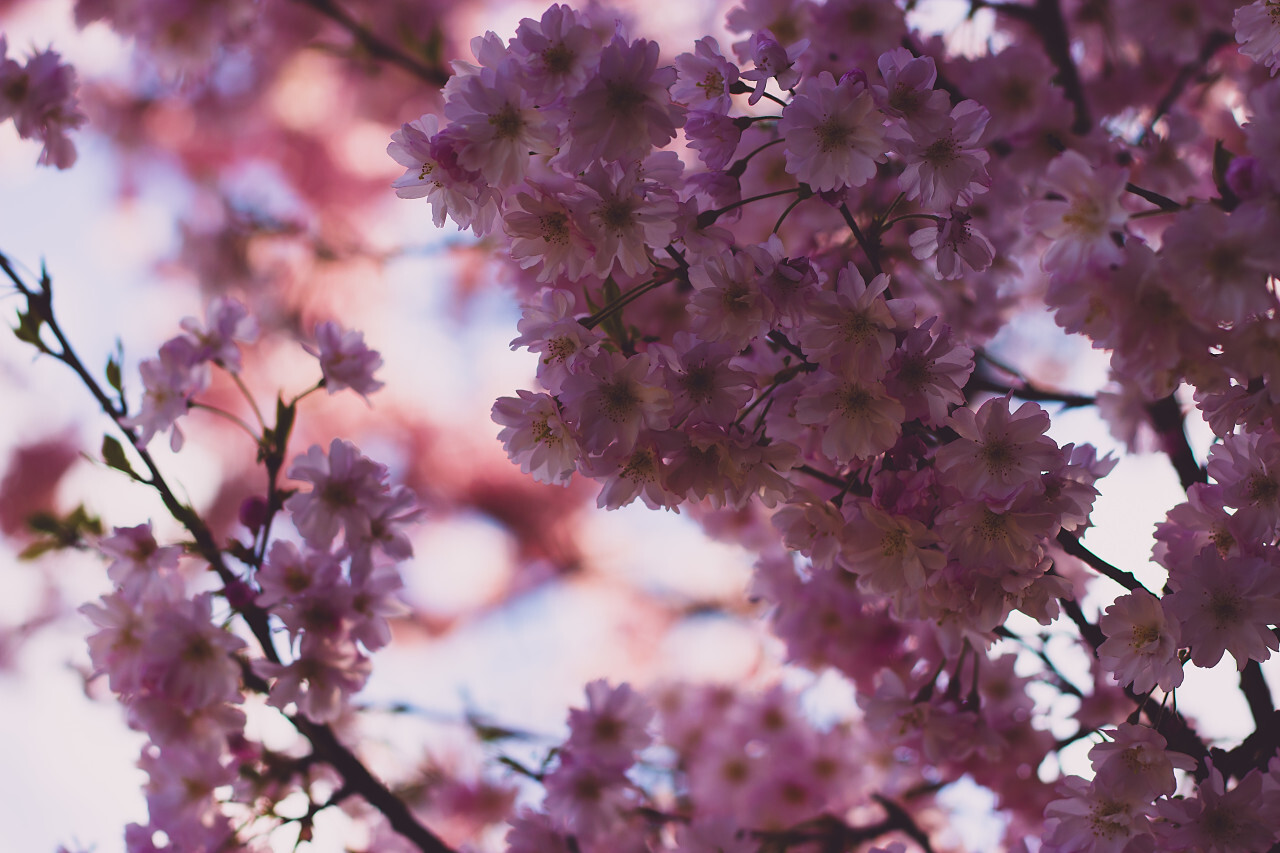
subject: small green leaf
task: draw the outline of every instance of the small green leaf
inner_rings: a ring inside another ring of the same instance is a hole
[[[22,550],[18,555],[19,561],[31,561],[36,559],[51,551],[58,549],[61,546],[54,540],[43,540],[31,544]]]
[[[112,436],[106,435],[102,441],[101,454],[105,463],[111,468],[121,471],[136,480],[141,479],[132,467],[120,442]]]
[[[42,538],[28,546],[20,553],[19,558],[23,560],[32,560],[50,551],[68,548],[83,547],[86,536],[100,537],[102,530],[101,520],[92,516],[80,504],[63,519],[50,512],[37,512],[28,517],[27,522],[29,528],[34,532],[42,535]]]
[[[285,405],[283,398],[277,398],[276,424],[275,431],[278,445],[282,446],[287,443],[290,434],[296,417],[296,404]]]
[[[40,337],[40,332],[44,321],[32,311],[25,312],[18,311],[18,324],[14,331],[16,337],[20,340],[33,346],[41,352],[46,353],[50,352]]]
[[[122,344],[117,339],[116,349],[116,353],[109,358],[106,366],[105,375],[108,383],[118,394],[123,394],[121,363],[123,359],[122,352]]]

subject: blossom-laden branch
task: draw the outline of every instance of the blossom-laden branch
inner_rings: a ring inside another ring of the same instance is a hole
[[[281,661],[272,633],[267,610],[255,603],[251,594],[245,595],[245,584],[228,565],[211,529],[194,509],[181,501],[165,478],[151,453],[146,449],[130,420],[123,399],[114,402],[76,353],[54,313],[52,279],[44,270],[36,287],[29,286],[6,255],[0,253],[0,268],[25,300],[27,308],[19,314],[18,337],[71,369],[134,449],[146,470],[146,477],[133,477],[156,491],[169,514],[191,534],[195,550],[221,580],[224,595],[248,625],[268,663],[280,667]],[[340,742],[329,725],[314,722],[298,711],[285,716],[311,744],[315,756],[334,768],[342,778],[344,790],[357,793],[386,817],[391,826],[424,853],[451,853],[450,849],[409,811],[408,806],[366,768],[356,754]],[[282,467],[295,412],[281,402],[275,428],[264,430],[259,456],[268,470],[271,513],[283,508],[276,480]],[[263,694],[269,691],[268,683],[244,662],[241,675],[247,687]],[[43,330],[47,329],[56,347],[42,339]]]

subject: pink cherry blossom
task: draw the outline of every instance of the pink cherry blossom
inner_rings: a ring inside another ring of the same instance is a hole
[[[1166,692],[1180,685],[1183,679],[1183,669],[1177,655],[1180,644],[1179,623],[1167,618],[1159,600],[1145,590],[1138,590],[1119,598],[1108,607],[1098,624],[1108,638],[1097,650],[1102,665],[1112,672],[1117,682],[1123,685],[1132,683],[1136,693],[1147,693],[1157,686]]]
[[[871,94],[862,86],[848,79],[837,82],[830,73],[822,72],[816,77],[806,80],[795,97],[783,110],[779,130],[785,140],[787,171],[818,191],[862,186],[876,173],[876,164],[885,161],[888,146],[883,127],[883,116],[876,108]]]
[[[576,469],[576,461],[580,453],[578,442],[561,417],[559,405],[552,396],[520,390],[517,398],[505,397],[495,402],[492,414],[493,420],[503,426],[499,436],[509,457],[520,464],[522,471],[540,482],[566,485]]]

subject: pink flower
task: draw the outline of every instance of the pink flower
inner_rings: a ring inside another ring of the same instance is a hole
[[[497,193],[478,172],[463,168],[458,159],[458,140],[446,130],[438,132],[438,117],[427,113],[394,133],[386,153],[407,170],[392,185],[399,197],[409,199],[426,197],[431,205],[435,226],[442,227],[447,216],[452,218],[460,228],[472,228],[479,237],[489,230],[497,214]]]
[[[319,359],[323,377],[322,383],[330,395],[348,387],[364,398],[383,387],[383,383],[373,378],[373,373],[384,363],[379,353],[367,347],[362,332],[344,329],[335,321],[324,321],[315,327],[316,344],[314,348],[307,345],[306,350]]]
[[[87,639],[87,644],[95,675],[107,674],[110,689],[118,695],[127,696],[137,693],[142,687],[142,675],[143,655],[146,639],[151,630],[156,607],[131,601],[119,592],[102,596],[98,603],[86,603],[78,609],[99,629]]]
[[[137,440],[138,447],[145,447],[156,433],[168,429],[172,431],[170,445],[175,452],[181,449],[184,437],[175,422],[188,411],[191,398],[205,388],[208,382],[207,368],[201,369],[197,351],[189,338],[180,337],[169,340],[162,346],[157,358],[143,360],[139,365],[139,372],[146,389],[139,413],[122,419],[122,425],[140,430]]]
[[[674,434],[642,431],[636,441],[631,445],[613,444],[598,456],[584,460],[583,473],[603,483],[597,502],[599,508],[616,509],[626,505],[638,497],[651,509],[678,507],[682,496],[666,488],[667,466],[663,460],[670,452],[675,440]]]
[[[1264,788],[1263,775],[1255,769],[1248,772],[1231,791],[1226,791],[1222,772],[1209,761],[1209,776],[1199,784],[1195,797],[1161,800],[1159,811],[1162,821],[1156,824],[1158,834],[1166,849],[1203,851],[1207,853],[1249,853],[1270,849],[1277,836],[1276,826],[1280,819],[1280,797],[1274,789]]]
[[[1280,575],[1269,561],[1258,557],[1222,557],[1214,547],[1206,547],[1185,570],[1171,574],[1169,582],[1174,592],[1165,598],[1165,611],[1180,623],[1183,641],[1191,650],[1192,660],[1197,666],[1210,667],[1217,664],[1225,652],[1230,652],[1241,671],[1249,660],[1266,661],[1274,650],[1280,649],[1280,640],[1269,626],[1280,623]]]
[[[536,481],[566,486],[575,471],[580,450],[572,432],[562,419],[557,401],[549,395],[520,390],[517,398],[507,397],[499,398],[493,406],[492,419],[503,427],[498,436],[511,460],[518,463],[523,473],[530,474]]]
[[[1122,685],[1132,684],[1136,693],[1147,693],[1157,686],[1167,693],[1183,682],[1182,666],[1177,654],[1180,644],[1179,623],[1167,619],[1160,600],[1145,590],[1135,590],[1112,603],[1099,620],[1099,627],[1108,638],[1098,649],[1099,660],[1104,667],[1113,673],[1116,682]]]
[[[815,380],[809,383],[806,391],[797,399],[795,408],[796,420],[802,424],[822,426],[822,452],[840,464],[871,458],[893,447],[900,435],[905,412],[901,404],[888,396],[881,382],[850,379],[820,370]]]
[[[591,839],[605,832],[620,820],[623,809],[630,805],[629,784],[622,768],[601,765],[580,759],[575,752],[564,752],[558,767],[544,778],[545,808],[552,819],[581,838]]]
[[[697,109],[689,112],[684,127],[684,132],[690,147],[699,152],[699,157],[708,169],[719,170],[728,166],[738,148],[742,134],[741,128],[733,118],[713,111]]]
[[[107,569],[107,574],[129,600],[136,603],[162,589],[160,596],[168,598],[168,591],[162,588],[172,585],[165,582],[174,581],[173,575],[183,551],[181,546],[160,547],[152,534],[150,522],[130,528],[115,527],[111,535],[99,541],[99,550],[113,559]]]
[[[731,104],[730,89],[739,77],[739,69],[722,55],[718,43],[714,37],[706,36],[695,42],[695,52],[681,54],[676,57],[675,64],[678,76],[671,92],[673,98],[688,106],[697,106],[721,115],[727,113]]]
[[[876,163],[885,162],[887,145],[883,125],[883,115],[876,108],[872,97],[865,87],[849,79],[843,79],[837,84],[831,73],[823,72],[816,77],[806,80],[793,99],[784,109],[778,128],[785,141],[787,171],[816,190],[836,190],[845,187],[860,187],[876,174]]]
[[[230,297],[219,297],[210,303],[207,313],[207,330],[202,328],[197,318],[189,317],[181,320],[181,326],[191,339],[196,349],[193,357],[199,361],[211,361],[223,367],[230,372],[237,373],[241,370],[241,356],[237,341],[251,343],[257,338],[259,325],[240,301]]]
[[[173,603],[157,613],[152,629],[146,637],[141,663],[141,680],[144,688],[189,711],[221,702],[234,702],[239,699],[240,667],[232,653],[245,647],[245,642],[212,622],[212,594],[202,593],[191,600]]]
[[[619,452],[630,453],[642,428],[665,429],[672,407],[671,393],[659,384],[660,380],[651,368],[648,353],[641,353],[628,358],[616,353],[602,352],[593,358],[586,373],[571,375],[564,383],[561,400],[570,422],[577,424],[582,447],[592,453],[600,453],[616,441]]]
[[[291,703],[296,705],[298,712],[314,722],[322,724],[336,722],[345,710],[350,696],[362,689],[372,669],[371,660],[358,652],[353,643],[341,642],[334,643],[320,642],[304,644],[302,652],[291,664],[283,665],[260,661],[255,662],[254,670],[265,677],[274,679],[267,702],[272,706],[283,710]]]
[[[75,93],[76,77],[74,69],[61,61],[58,53],[48,50],[32,54],[24,69],[15,61],[7,58],[7,39],[0,33],[0,122],[12,117],[20,138],[38,138],[44,144],[39,163],[68,169],[75,163],[77,155],[74,145],[66,134],[84,123],[87,119],[79,110]]]
[[[821,291],[812,298],[808,310],[809,317],[797,332],[805,355],[845,378],[872,381],[882,379],[895,345],[895,329],[910,319],[910,305],[900,300],[886,301],[883,295],[889,286],[888,274],[880,274],[867,284],[855,265],[850,263],[840,271],[835,292]]]
[[[537,370],[538,379],[551,394],[559,394],[565,380],[599,353],[603,335],[596,330],[587,328],[574,314],[576,297],[568,290],[546,288],[535,294],[538,300],[526,303],[523,308],[523,318],[516,324],[520,335],[511,341],[511,349],[523,346],[540,355]]]
[[[937,73],[934,58],[927,56],[917,57],[905,48],[898,47],[881,55],[876,62],[885,86],[872,86],[872,92],[880,109],[890,116],[904,119],[913,124],[928,127],[939,127],[945,124],[951,107],[947,92],[934,89]]]
[[[947,558],[938,547],[940,539],[917,520],[885,513],[868,501],[858,501],[848,505],[850,521],[844,531],[847,541],[840,554],[839,562],[859,577],[859,587],[867,591],[891,595],[907,590],[920,590],[925,586],[928,576],[942,568]]]
[[[951,556],[966,567],[985,570],[1000,576],[1010,571],[1028,575],[1039,575],[1044,571],[1041,562],[1048,537],[1054,535],[1060,527],[1057,519],[1043,508],[1043,503],[1031,489],[1025,489],[1004,500],[982,499],[956,502],[937,516],[936,529],[947,543]]]
[[[495,68],[481,68],[475,74],[455,75],[446,87],[445,116],[451,120],[450,129],[456,134],[458,162],[462,167],[483,174],[490,185],[501,188],[515,183],[523,177],[530,161],[530,155],[549,155],[555,151],[557,129],[539,113],[523,86],[522,69],[509,59]]]
[[[341,573],[341,567],[335,558],[326,551],[308,550],[304,555],[293,543],[286,540],[277,540],[272,543],[262,567],[255,573],[254,579],[260,590],[254,602],[260,607],[267,608],[288,607],[316,588],[326,589],[336,581]]]
[[[1229,214],[1211,204],[1201,204],[1176,214],[1172,224],[1163,234],[1160,270],[1180,293],[1185,293],[1207,321],[1239,326],[1252,316],[1265,314],[1275,303],[1266,283],[1272,272],[1280,266],[1280,254],[1271,237],[1276,227],[1276,218],[1267,205],[1257,204],[1242,205]]]
[[[888,392],[905,406],[904,422],[919,419],[929,427],[941,426],[946,420],[951,408],[964,403],[963,388],[974,368],[972,349],[955,342],[949,327],[938,325],[935,317],[908,331],[890,361],[885,381]]]
[[[1096,744],[1088,754],[1094,767],[1096,780],[1114,794],[1129,798],[1136,802],[1149,802],[1158,797],[1172,795],[1176,789],[1175,769],[1190,771],[1195,769],[1197,763],[1187,755],[1168,751],[1166,739],[1152,728],[1122,722],[1115,730],[1103,730],[1102,734],[1113,738]]]
[[[1045,831],[1043,851],[1047,853],[1119,853],[1132,849],[1129,845],[1135,836],[1150,836],[1150,806],[1113,793],[1104,786],[1072,776],[1064,780],[1057,788],[1064,798],[1053,801],[1045,809]]]
[[[644,157],[652,148],[661,147],[675,137],[677,128],[683,123],[684,110],[672,102],[668,90],[676,79],[676,70],[671,66],[658,67],[659,45],[643,39],[629,43],[618,35],[601,51],[598,73],[589,78],[583,89],[569,100],[568,146],[560,154],[568,167],[581,168],[596,160],[626,164]]]
[[[688,333],[681,332],[676,335],[675,346],[665,364],[666,378],[665,385],[672,390],[674,403],[673,419],[678,422],[693,417],[694,422],[707,421],[727,426],[752,396],[753,382],[751,375],[730,365],[730,359],[736,354],[731,347],[719,342],[694,343],[698,340]]]
[[[1043,434],[1049,427],[1049,415],[1034,402],[1025,402],[1011,414],[1009,397],[990,398],[976,412],[967,408],[957,409],[950,418],[951,426],[961,438],[941,448],[937,454],[937,467],[957,488],[969,495],[985,494],[994,498],[1006,498],[1027,484],[1038,481],[1042,473],[1057,466],[1062,458],[1055,442]]]
[[[634,165],[625,169],[594,163],[581,178],[577,192],[570,203],[580,227],[595,248],[593,272],[602,277],[610,275],[616,266],[629,275],[640,275],[651,269],[650,249],[666,246],[675,234],[679,206],[673,195],[656,190],[652,183],[643,180]]]
[[[967,271],[982,272],[991,266],[995,252],[991,242],[970,224],[971,217],[967,212],[952,208],[950,217],[938,219],[936,228],[926,226],[913,232],[908,239],[914,257],[921,260],[937,255],[937,274],[945,279],[956,279],[962,277]]]
[[[586,685],[587,709],[570,709],[569,718],[570,736],[563,748],[572,751],[576,760],[608,767],[628,768],[635,761],[635,754],[652,741],[646,729],[654,714],[654,709],[646,699],[625,683],[613,688],[604,680],[596,680]]]
[[[1235,10],[1233,21],[1236,42],[1240,44],[1240,52],[1257,62],[1267,67],[1273,77],[1280,68],[1280,24],[1277,20],[1275,3],[1271,0],[1256,0]]]
[[[306,454],[295,459],[287,474],[290,478],[312,483],[312,490],[292,495],[285,503],[285,508],[292,513],[295,526],[312,547],[322,551],[327,550],[342,528],[348,539],[360,539],[369,536],[372,518],[379,513],[386,494],[386,467],[362,455],[352,443],[336,438],[331,443],[328,456],[319,446],[313,445]]]
[[[774,314],[772,306],[760,289],[761,283],[757,268],[747,254],[725,251],[706,259],[689,272],[694,291],[687,309],[692,316],[693,331],[704,340],[723,342],[737,349],[745,347],[754,337],[768,333]]]
[[[969,205],[975,194],[986,192],[991,180],[984,167],[990,157],[980,145],[990,114],[975,101],[967,100],[958,104],[944,121],[933,124],[919,124],[909,121],[891,133],[895,149],[907,164],[899,178],[899,185],[908,199],[918,199],[925,210],[943,211],[958,203]]]
[[[740,74],[743,79],[754,81],[756,85],[748,100],[749,105],[757,103],[764,94],[768,80],[774,78],[782,91],[793,89],[800,80],[800,72],[795,66],[797,60],[810,45],[806,38],[784,47],[767,31],[757,31],[750,38],[749,51],[755,67]]]
[[[1255,519],[1273,532],[1280,528],[1280,438],[1272,429],[1261,432],[1242,432],[1229,435],[1212,447],[1206,467],[1209,474],[1222,488],[1222,496],[1226,506],[1237,508],[1242,521]]]
[[[539,104],[546,105],[579,91],[596,65],[601,47],[597,34],[568,5],[556,4],[548,8],[540,20],[522,19],[511,44],[512,53],[522,58],[524,66],[524,85]]]
[[[1119,203],[1128,179],[1128,170],[1116,167],[1095,168],[1079,152],[1069,150],[1052,160],[1042,182],[1044,188],[1063,196],[1062,200],[1046,200],[1034,202],[1027,208],[1026,221],[1029,226],[1054,241],[1043,257],[1042,264],[1046,272],[1069,279],[1076,279],[1091,269],[1124,262],[1124,254],[1114,241],[1112,234],[1122,231],[1128,216]]]
[[[582,278],[593,264],[594,248],[574,219],[571,211],[560,197],[549,189],[531,181],[529,185],[537,194],[521,192],[508,201],[503,217],[503,227],[510,241],[511,257],[524,269],[538,268],[537,282],[549,282],[563,276],[573,281]]]

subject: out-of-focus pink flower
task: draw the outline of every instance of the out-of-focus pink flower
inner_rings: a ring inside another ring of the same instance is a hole
[[[368,395],[383,387],[383,383],[373,378],[373,373],[384,364],[380,354],[365,344],[363,333],[353,330],[345,330],[335,321],[324,321],[315,327],[316,346],[306,346],[307,351],[319,358],[325,388],[331,394],[349,388],[367,399]]]
[[[67,134],[85,122],[86,118],[79,110],[75,93],[76,77],[74,69],[61,61],[59,53],[49,50],[32,53],[25,67],[7,57],[7,39],[0,34],[0,121],[12,118],[20,137],[38,139],[44,144],[39,163],[69,169],[76,161],[77,153]]]

